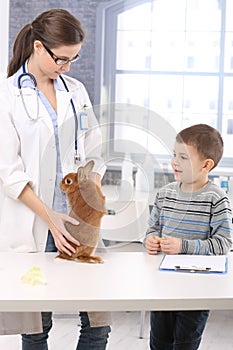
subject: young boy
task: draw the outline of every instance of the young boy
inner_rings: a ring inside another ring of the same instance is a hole
[[[208,174],[220,161],[223,151],[223,141],[218,131],[210,126],[203,124],[198,124],[182,130],[177,136],[174,148],[174,155],[171,163],[174,173],[176,182],[171,183],[161,188],[156,197],[149,221],[149,225],[144,242],[148,254],[156,254],[160,250],[165,254],[193,254],[208,255],[227,254],[231,247],[232,216],[229,202],[225,192],[208,179]],[[151,311],[150,350],[194,350],[198,349],[206,322],[209,314],[208,310],[193,311]]]

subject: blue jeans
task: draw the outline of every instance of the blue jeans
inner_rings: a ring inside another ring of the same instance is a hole
[[[199,347],[201,340],[202,334],[204,330],[209,314],[209,310],[203,310],[199,311],[152,311],[150,315],[150,322],[151,326],[150,335],[150,350],[195,350]]]
[[[105,350],[108,339],[109,334],[111,330],[110,326],[96,327],[91,327],[89,322],[88,313],[84,312],[80,312],[81,326],[80,335],[76,350]],[[43,332],[36,334],[22,334],[22,350],[47,350],[48,348],[47,341],[49,332],[52,327],[52,312],[42,312],[42,316]],[[53,238],[49,231],[46,247],[46,252],[53,252],[57,251]]]

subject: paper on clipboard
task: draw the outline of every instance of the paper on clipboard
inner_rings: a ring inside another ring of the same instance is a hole
[[[227,255],[216,255],[212,256],[198,255],[165,255],[160,265],[159,270],[167,270],[187,272],[194,272],[215,273],[225,273],[227,270]]]

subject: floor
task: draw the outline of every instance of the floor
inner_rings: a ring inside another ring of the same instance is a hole
[[[149,314],[146,312],[144,331],[144,339],[139,339],[140,321],[140,312],[115,312],[113,315],[113,321],[112,330],[107,350],[149,350],[148,341],[149,343]],[[221,349],[226,350],[233,350],[233,338],[232,334],[233,326],[233,311],[212,311],[210,316],[203,336],[203,340],[199,350],[217,350]],[[78,334],[77,319],[72,315],[68,315],[64,319],[64,315],[55,315],[54,326],[51,332],[49,340],[49,350],[75,350],[76,342]],[[16,335],[17,336],[0,336],[0,350],[20,350],[20,336]]]

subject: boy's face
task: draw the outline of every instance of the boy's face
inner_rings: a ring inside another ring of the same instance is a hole
[[[205,163],[206,160],[201,159],[195,147],[188,145],[184,143],[180,143],[176,142],[174,146],[174,155],[171,164],[174,171],[175,179],[178,181],[188,185],[196,184],[201,183],[208,173],[206,170]]]

